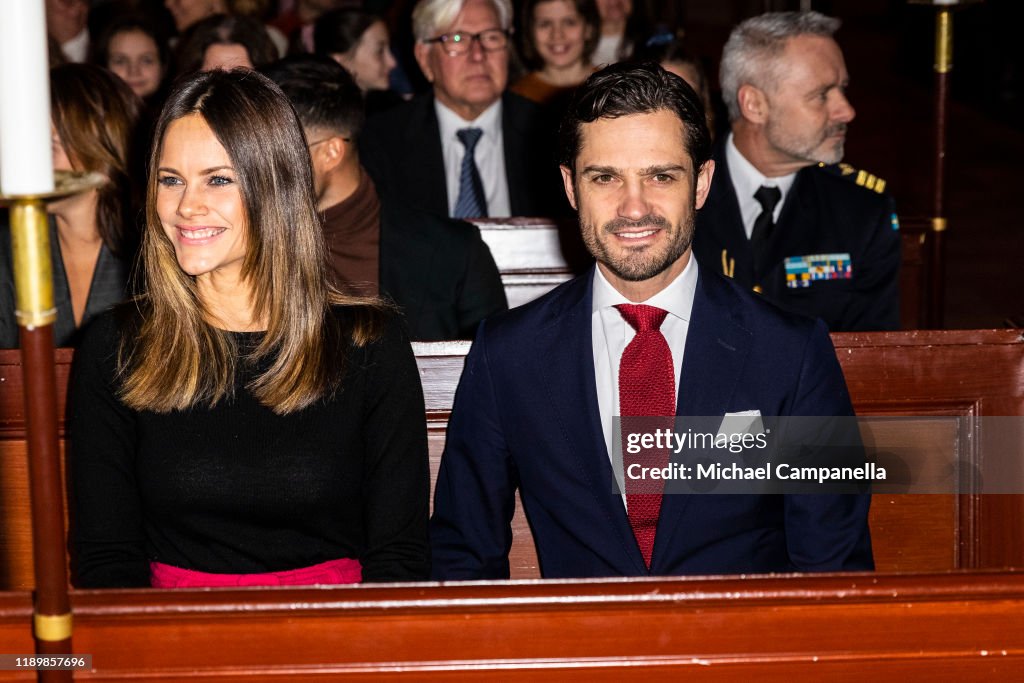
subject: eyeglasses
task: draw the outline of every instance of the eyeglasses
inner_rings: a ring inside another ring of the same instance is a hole
[[[500,29],[490,29],[477,33],[461,33],[445,34],[422,41],[427,44],[439,44],[448,56],[455,57],[470,52],[473,42],[477,40],[484,51],[491,52],[505,49],[508,43],[509,31]]]

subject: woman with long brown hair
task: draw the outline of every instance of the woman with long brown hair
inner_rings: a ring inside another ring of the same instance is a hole
[[[58,310],[53,339],[57,346],[76,346],[80,330],[90,318],[125,299],[129,271],[137,241],[134,217],[136,177],[131,166],[140,102],[125,83],[103,68],[83,64],[65,64],[50,71],[53,169],[95,173],[104,178],[102,186],[46,204],[51,217],[50,236],[55,305]],[[0,348],[18,347],[18,329],[14,314],[13,273],[11,262],[9,232],[0,234]]]
[[[348,71],[364,95],[364,106],[368,114],[379,112],[400,104],[403,100],[400,95],[389,89],[389,75],[397,65],[391,51],[388,29],[383,18],[359,9],[344,8],[328,11],[317,19],[314,26],[313,39],[316,54],[333,59]]]
[[[341,296],[328,287],[322,229],[316,211],[308,146],[289,102],[273,82],[251,70],[201,72],[178,84],[157,122],[150,168],[146,222],[141,255],[146,293],[96,322],[80,348],[70,387],[68,414],[75,564],[78,586],[193,586],[412,580],[426,577],[429,569],[426,533],[428,477],[423,399],[411,346],[393,314],[374,301]]]
[[[97,41],[90,45],[90,62],[105,67],[120,77],[147,106],[159,105],[168,75],[172,73],[171,54],[167,37],[155,22],[144,15],[128,14],[119,14],[108,23]]]

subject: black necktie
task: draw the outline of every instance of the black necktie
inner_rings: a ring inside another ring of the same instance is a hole
[[[761,186],[755,193],[754,197],[762,207],[762,211],[755,220],[751,236],[751,247],[754,259],[755,278],[760,277],[764,270],[764,261],[767,257],[767,246],[772,234],[774,223],[774,210],[781,198],[781,192],[778,187]]]

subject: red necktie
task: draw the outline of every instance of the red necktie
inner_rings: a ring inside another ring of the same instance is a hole
[[[637,333],[623,351],[619,371],[620,414],[622,418],[622,435],[624,440],[630,431],[650,432],[652,428],[672,428],[676,410],[674,366],[670,349],[660,327],[667,314],[665,310],[645,305],[622,304],[615,307]],[[640,486],[632,485],[630,477],[626,477],[626,494],[629,520],[646,565],[650,568],[656,530],[662,498],[662,491],[650,492],[651,481],[638,482]],[[668,449],[642,449],[640,453],[630,454],[623,443],[624,468],[636,462],[644,467],[665,467],[668,463]],[[631,430],[629,417],[654,417],[667,416],[664,420],[635,420]],[[630,492],[641,488],[642,493]]]

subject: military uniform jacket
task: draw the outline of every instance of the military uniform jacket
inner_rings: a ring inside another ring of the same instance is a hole
[[[717,271],[762,294],[766,299],[790,311],[821,318],[831,331],[891,330],[899,328],[899,291],[900,241],[893,199],[879,190],[880,183],[866,182],[848,166],[813,166],[799,170],[769,239],[763,272],[755,272],[752,249],[745,232],[723,145],[717,146],[715,154],[716,167],[708,199],[698,214],[693,248],[701,267]]]

